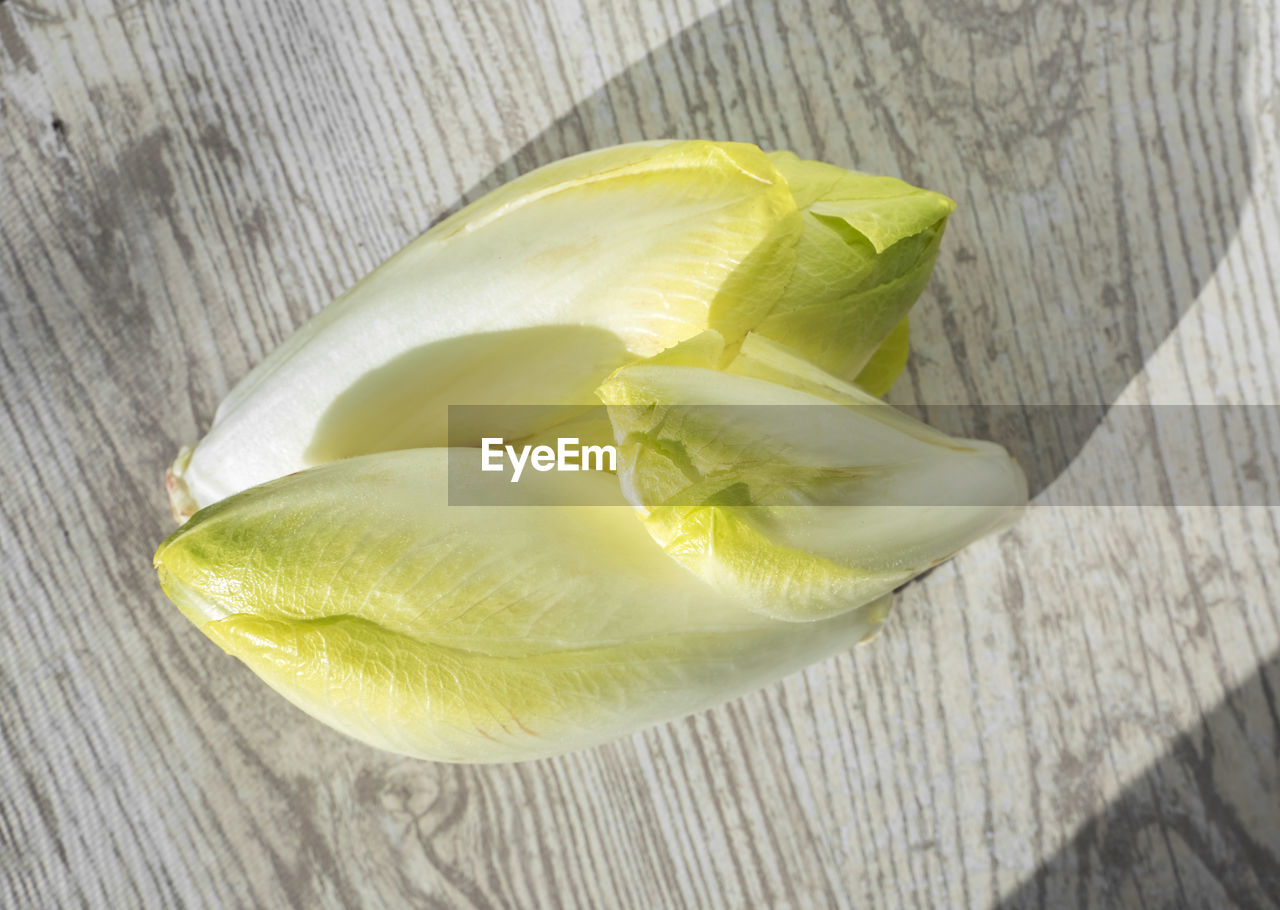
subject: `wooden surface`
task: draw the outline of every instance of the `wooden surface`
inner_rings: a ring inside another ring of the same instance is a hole
[[[1013,532],[978,545],[900,594],[898,612],[878,642],[716,710],[593,751],[521,766],[457,768],[398,759],[346,740],[293,709],[202,636],[161,595],[149,558],[170,525],[160,474],[179,446],[199,438],[228,387],[321,305],[447,211],[522,170],[587,147],[666,135],[737,138],[908,178],[958,199],[933,282],[913,315],[913,366],[890,397],[900,402],[1276,404],[1280,396],[1280,18],[1268,0],[727,2],[431,2],[0,0],[0,545],[3,549],[0,654],[0,905],[7,907],[455,906],[1268,907],[1280,905],[1280,538],[1276,507],[1035,507]],[[1122,466],[1085,432],[1039,500],[1122,469],[1161,476],[1161,450],[1139,436]],[[1280,428],[1258,423],[1251,480],[1221,500],[1275,503]]]

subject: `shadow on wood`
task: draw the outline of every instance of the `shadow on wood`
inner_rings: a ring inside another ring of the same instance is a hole
[[[1179,736],[1170,750],[1083,827],[1071,842],[1045,863],[1001,905],[1002,910],[1063,907],[1280,907],[1280,721],[1275,694],[1280,690],[1280,657],[1276,657],[1208,714],[1197,728]]]
[[[958,202],[931,286],[912,314],[912,394],[901,382],[889,400],[922,406],[922,416],[948,432],[994,439],[1019,454],[1035,495],[1069,466],[1114,402],[1192,305],[1238,230],[1241,206],[1250,189],[1252,132],[1238,91],[1251,31],[1245,11],[1234,5],[1220,12],[1206,41],[1232,49],[1212,54],[1165,40],[1112,4],[1046,3],[997,11],[985,3],[836,4],[823,21],[787,23],[770,1],[738,0],[679,34],[574,107],[471,190],[460,205],[535,167],[590,148],[639,139],[712,137],[747,140],[870,171],[891,173],[952,195]],[[998,421],[985,420],[988,405],[1007,405]],[[932,418],[927,405],[979,405],[978,409],[944,408]]]

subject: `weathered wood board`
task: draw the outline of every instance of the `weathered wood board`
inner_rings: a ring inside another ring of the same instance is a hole
[[[171,525],[159,477],[179,445],[198,439],[228,388],[311,313],[444,213],[521,171],[568,153],[625,140],[689,135],[744,139],[915,181],[958,200],[934,280],[913,315],[913,364],[890,398],[903,403],[1276,405],[1280,400],[1280,14],[1265,0],[764,2],[533,0],[523,3],[0,0],[0,618],[0,906],[470,906],[1247,907],[1280,905],[1280,550],[1275,419],[1257,425],[1255,479],[1221,495],[1255,507],[1054,506],[1060,485],[1102,483],[1115,465],[1099,434],[1082,433],[1024,521],[909,587],[881,640],[721,708],[596,750],[523,766],[455,767],[401,760],[348,741],[297,712],[192,628],[159,592],[149,557]],[[1138,472],[1162,472],[1161,450],[1134,438]]]

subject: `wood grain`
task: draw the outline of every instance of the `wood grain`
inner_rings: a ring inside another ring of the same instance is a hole
[[[0,515],[5,636],[0,637],[0,906],[868,906],[1276,906],[1280,901],[1279,535],[1276,508],[1054,506],[1055,484],[1104,482],[1113,470],[1163,471],[1159,445],[1128,439],[1139,467],[1121,465],[1088,426],[1023,523],[910,586],[880,641],[729,705],[601,749],[522,766],[454,767],[399,760],[348,741],[297,713],[192,628],[160,595],[149,557],[170,526],[159,476],[179,445],[198,439],[228,388],[311,313],[440,216],[522,170],[587,147],[660,136],[739,137],[946,190],[959,201],[932,284],[913,315],[913,365],[891,397],[902,403],[1275,404],[1279,401],[1280,25],[1274,4],[1249,0],[999,3],[931,0],[607,3],[602,0],[389,3],[0,1]],[[1254,428],[1260,477],[1225,500],[1275,503],[1280,430],[1272,419]]]

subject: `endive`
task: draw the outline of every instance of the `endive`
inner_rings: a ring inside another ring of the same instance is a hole
[[[864,640],[884,621],[892,588],[1012,517],[1026,493],[1016,467],[997,449],[936,434],[877,402],[906,361],[906,313],[928,276],[952,202],[906,184],[733,143],[671,142],[617,147],[557,162],[484,197],[416,240],[329,307],[246,377],[221,406],[209,436],[179,457],[167,480],[175,513],[190,520],[162,544],[154,560],[167,594],[202,631],[305,711],[362,740],[404,754],[447,761],[504,761],[550,755],[593,744],[712,705]],[[561,434],[618,440],[623,456],[619,473],[528,474],[520,485],[483,483],[475,450],[444,447],[492,435],[547,443]],[[451,426],[448,405],[504,405],[500,412],[475,408]],[[962,476],[970,495],[960,503],[950,482]]]
[[[732,351],[750,330],[779,341],[847,380],[860,376],[876,394],[886,389],[905,358],[905,314],[928,277],[952,201],[892,178],[871,176],[738,143],[681,141],[620,146],[569,158],[526,175],[478,200],[421,236],[329,306],[251,372],[221,404],[207,438],[180,456],[167,479],[174,510],[180,517],[250,486],[317,464],[372,452],[449,444],[446,406],[465,404],[529,405],[512,411],[511,424],[484,429],[512,439],[537,433],[564,417],[564,406],[592,403],[592,390],[618,366],[657,353],[706,329],[717,330]],[[471,443],[464,428],[455,427],[454,443]]]
[[[530,507],[506,498],[503,505],[448,506],[446,486],[476,479],[449,472],[447,449],[423,449],[358,457],[292,475],[241,493],[200,512],[160,546],[155,563],[167,594],[202,631],[300,708],[354,737],[392,751],[434,760],[480,762],[535,758],[599,743],[636,729],[710,706],[848,647],[874,631],[887,611],[883,600],[814,624],[782,623],[743,609],[731,598],[708,588],[656,548],[607,474],[541,474],[518,488],[537,498],[553,495],[564,506]]]
[[[948,437],[816,367],[777,343],[750,333],[725,371],[718,370],[720,338],[710,331],[647,362],[621,368],[600,388],[619,447],[619,471],[624,492],[644,515],[646,527],[665,552],[719,591],[753,610],[780,619],[805,621],[835,615],[880,597],[984,535],[1001,529],[1015,520],[1027,498],[1025,478],[1016,463],[996,444]]]

